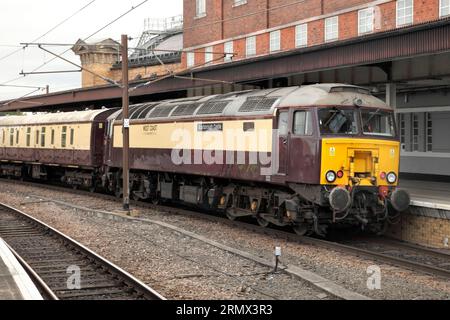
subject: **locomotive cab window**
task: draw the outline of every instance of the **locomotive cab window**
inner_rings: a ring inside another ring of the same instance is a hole
[[[393,114],[388,112],[382,111],[379,109],[375,110],[361,110],[361,114],[363,127],[363,131],[365,135],[375,135],[392,137],[395,136],[395,127]]]
[[[321,134],[326,135],[353,135],[358,133],[356,111],[353,109],[340,109],[335,107],[333,108],[319,109],[319,122]]]
[[[294,113],[294,130],[293,130],[295,135],[304,136],[309,136],[313,134],[312,125],[312,121],[311,112],[309,111],[298,111]]]

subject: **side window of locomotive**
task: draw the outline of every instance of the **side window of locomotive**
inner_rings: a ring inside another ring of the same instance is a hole
[[[255,130],[255,123],[253,122],[244,122],[243,125],[243,131],[246,132],[254,132]]]
[[[279,134],[280,136],[284,136],[288,134],[288,112],[281,112],[279,116],[278,126]]]
[[[67,132],[67,126],[63,126],[62,128],[61,139],[61,146],[62,148],[66,148]]]
[[[308,136],[312,135],[313,132],[312,127],[312,119],[311,112],[309,111],[298,111],[294,113],[294,130],[293,130],[295,135],[304,136]]]
[[[31,128],[27,128],[26,137],[26,146],[29,147],[30,147],[31,143]]]

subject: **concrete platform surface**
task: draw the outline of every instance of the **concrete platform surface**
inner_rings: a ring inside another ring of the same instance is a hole
[[[424,207],[428,208],[444,210],[450,210],[450,183],[441,182],[437,182],[417,180],[410,180],[402,179],[400,182],[400,188],[407,190],[411,194],[412,205],[420,207]]]
[[[4,241],[0,237],[0,300],[43,300],[41,295],[26,272],[9,249]]]

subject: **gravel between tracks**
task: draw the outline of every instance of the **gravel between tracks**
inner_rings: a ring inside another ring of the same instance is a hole
[[[198,241],[170,232],[159,227],[145,224],[116,222],[98,218],[89,218],[83,214],[51,203],[32,203],[36,198],[24,199],[28,196],[36,195],[94,209],[110,211],[120,210],[121,204],[87,195],[76,195],[37,187],[17,185],[12,183],[0,183],[0,201],[16,206],[28,202],[21,208],[67,233],[132,273],[169,298],[178,299],[234,299],[269,299],[275,297],[282,299],[312,299],[325,298],[320,290],[285,275],[266,276],[269,270],[245,259],[241,259]],[[450,299],[450,285],[447,281],[400,268],[378,263],[382,270],[381,290],[368,290],[367,285],[367,267],[378,264],[369,260],[309,245],[301,244],[264,234],[252,233],[200,218],[165,213],[160,211],[140,208],[141,217],[155,219],[169,223],[204,236],[216,241],[268,259],[272,259],[273,249],[277,244],[283,248],[282,262],[295,265],[314,272],[347,288],[375,299]]]
[[[168,299],[270,299],[336,299],[314,286],[283,273],[273,274],[271,269],[186,236],[158,226],[131,222],[119,222],[93,217],[87,217],[78,211],[67,209],[50,202],[36,203],[32,197],[22,197],[19,191],[13,192],[1,190],[0,195],[1,201],[21,209],[79,241],[114,263],[141,279]],[[24,205],[23,202],[32,202]]]

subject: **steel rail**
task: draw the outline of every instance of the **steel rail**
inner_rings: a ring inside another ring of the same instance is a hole
[[[336,242],[304,236],[300,236],[294,233],[274,228],[264,228],[252,223],[241,221],[232,221],[216,214],[207,214],[203,211],[197,211],[190,208],[175,206],[171,206],[140,201],[131,200],[130,203],[134,206],[157,210],[173,214],[178,214],[205,219],[215,222],[219,222],[229,226],[242,228],[252,232],[285,238],[290,241],[311,245],[315,245],[323,248],[336,250],[341,252],[382,262],[395,266],[402,267],[413,271],[417,271],[434,276],[438,276],[446,279],[450,279],[450,270],[444,269],[433,265],[429,265],[406,259],[389,255]],[[102,193],[94,193],[83,190],[75,190],[59,186],[31,182],[21,182],[21,184],[34,186],[42,188],[82,195],[90,195],[102,199],[121,203],[121,199],[114,196]],[[449,254],[426,248],[417,247],[417,251],[444,259],[448,259],[450,263]],[[398,246],[407,246],[410,250],[414,250],[416,246],[398,242]]]
[[[121,284],[125,294],[131,295],[131,289],[135,292],[134,296],[149,300],[166,300],[163,296],[121,268],[102,257],[80,243],[41,221],[20,210],[0,202],[0,215],[2,210],[15,215],[20,219],[25,219],[28,223],[26,227],[32,226],[35,229],[44,230],[46,235],[55,237],[63,243],[65,247],[71,247],[67,251],[72,253],[81,254],[84,260],[86,257],[91,263],[101,267],[105,271]],[[40,276],[39,272],[33,271],[32,267],[26,262],[26,258],[22,257],[12,248],[15,255],[30,273],[31,277],[36,280],[39,287],[43,286],[46,293],[48,292],[51,299],[57,298],[62,299],[58,294],[51,290],[50,286],[46,285]],[[0,236],[3,234],[0,229]],[[7,241],[7,237],[3,240]],[[12,247],[10,243],[8,247]]]
[[[59,300],[59,299],[55,293],[49,287],[44,281],[33,269],[11,246],[7,243],[5,244],[25,270],[33,282],[37,287],[40,292],[44,294],[44,298],[48,300]]]

